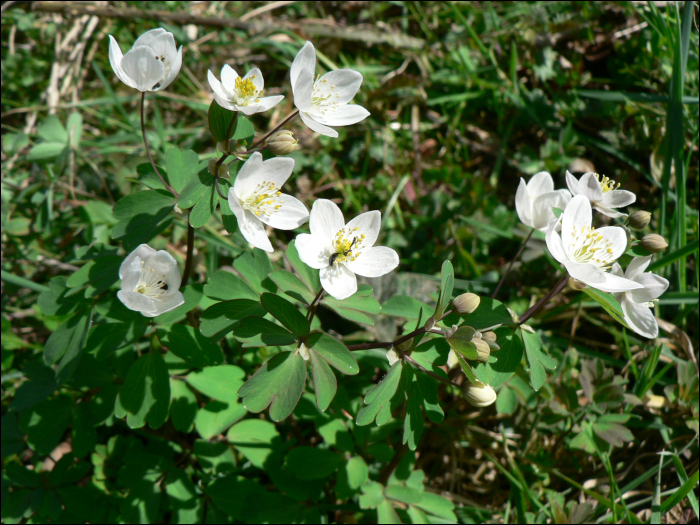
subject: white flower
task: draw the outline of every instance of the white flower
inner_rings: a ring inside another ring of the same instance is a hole
[[[143,92],[148,91],[159,91],[169,86],[178,74],[182,63],[182,45],[177,51],[173,35],[161,28],[157,28],[143,34],[136,41],[132,49],[124,55],[115,39],[110,35],[109,57],[112,68],[119,79],[128,86]]]
[[[568,170],[566,173],[566,182],[573,196],[582,195],[589,199],[593,208],[606,215],[613,218],[620,217],[626,217],[626,214],[613,210],[633,203],[637,200],[634,193],[624,190],[619,190],[619,184],[605,176],[600,181],[600,177],[597,173],[591,172],[585,173],[578,181]]]
[[[550,174],[546,172],[539,172],[533,176],[527,184],[522,177],[516,193],[515,202],[517,212],[520,219],[527,226],[546,232],[548,227],[549,221],[556,217],[551,208],[556,207],[563,210],[571,199],[570,191],[562,189],[555,191],[553,180]]]
[[[463,390],[465,398],[470,404],[476,407],[486,407],[494,403],[497,399],[497,395],[495,391],[492,387],[481,382],[473,383],[468,380],[466,380],[464,384]]]
[[[293,159],[280,157],[263,161],[261,153],[255,152],[242,166],[233,185],[229,190],[228,197],[229,207],[236,216],[240,230],[247,241],[256,247],[269,252],[274,252],[263,223],[277,229],[286,230],[297,228],[308,220],[309,213],[305,206],[297,199],[278,191],[291,175],[295,163]]]
[[[315,74],[316,58],[314,46],[308,40],[294,59],[290,73],[295,106],[299,109],[301,119],[311,130],[330,137],[338,137],[338,132],[327,126],[346,126],[359,122],[371,114],[362,106],[348,104],[360,88],[363,78],[359,72],[348,69],[343,69],[329,72],[314,81]]]
[[[634,258],[624,273],[624,277],[643,286],[643,288],[615,294],[615,298],[621,305],[625,320],[633,330],[644,337],[652,339],[658,337],[658,324],[651,309],[654,305],[653,301],[665,292],[669,285],[669,281],[660,276],[644,271],[650,263],[651,256]],[[614,275],[623,276],[622,268],[615,262],[611,271]]]
[[[596,229],[591,226],[592,218],[591,203],[584,195],[576,195],[568,204],[562,215],[561,237],[555,228],[559,219],[553,219],[546,235],[547,247],[554,258],[565,266],[569,274],[574,278],[592,287],[607,292],[623,292],[643,287],[642,285],[624,278],[605,272],[625,251],[627,246],[627,237],[623,228],[614,226]]]
[[[268,110],[278,104],[285,97],[277,96],[263,97],[264,81],[261,71],[257,68],[251,69],[244,77],[240,77],[237,72],[228,65],[224,65],[221,71],[221,81],[217,80],[212,72],[208,71],[209,84],[214,92],[217,103],[222,107],[232,111],[240,111],[246,115],[250,115]]]
[[[386,274],[395,269],[399,263],[398,253],[389,247],[373,247],[379,234],[381,223],[381,213],[377,211],[366,212],[356,217],[346,225],[341,210],[330,200],[320,199],[314,202],[311,212],[309,222],[311,234],[299,234],[296,239],[296,247],[303,262],[313,268],[319,269],[322,287],[332,296],[339,300],[349,297],[357,291],[357,282],[355,274],[367,277],[378,277]]]
[[[129,309],[140,312],[147,317],[154,317],[174,309],[184,303],[184,296],[179,290],[181,282],[181,277],[175,260],[170,254],[162,250],[157,251],[146,244],[140,244],[124,261],[120,267],[119,274],[122,281],[122,288],[117,295],[121,302]]]

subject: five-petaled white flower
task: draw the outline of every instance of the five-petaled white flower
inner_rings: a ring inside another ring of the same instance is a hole
[[[613,210],[636,202],[636,194],[625,190],[619,190],[620,184],[604,176],[601,181],[599,174],[592,172],[585,173],[578,181],[568,170],[566,173],[566,182],[573,196],[579,195],[584,195],[591,203],[592,207],[605,215],[613,218],[620,217],[626,217],[626,214]]]
[[[221,82],[216,78],[212,72],[208,71],[209,84],[214,92],[216,101],[221,107],[233,111],[239,111],[245,114],[250,115],[268,110],[278,104],[285,96],[275,96],[263,97],[264,81],[261,71],[257,68],[251,69],[244,77],[240,77],[236,71],[228,65],[224,65],[221,72]]]
[[[625,320],[633,330],[644,337],[652,339],[658,337],[658,323],[651,309],[654,305],[653,301],[665,292],[669,285],[669,281],[660,276],[644,271],[650,263],[651,256],[634,258],[627,268],[624,274],[619,264],[615,263],[610,271],[615,275],[622,276],[643,286],[643,288],[626,292],[615,294],[615,298],[620,304],[623,311]]]
[[[182,45],[177,51],[173,34],[160,28],[148,31],[139,37],[134,44],[132,49],[124,55],[115,39],[110,34],[109,57],[112,68],[119,79],[125,84],[142,92],[151,91],[159,91],[169,86],[178,74],[182,63]]]
[[[233,185],[229,190],[228,197],[229,206],[237,218],[239,228],[246,240],[256,247],[269,252],[274,252],[263,223],[277,229],[290,230],[300,226],[309,220],[309,213],[305,206],[297,199],[278,191],[291,175],[295,163],[293,159],[282,157],[265,160],[259,152],[255,152],[242,166]]]
[[[595,229],[592,225],[592,210],[590,201],[582,194],[573,197],[562,214],[561,236],[556,231],[556,224],[559,219],[552,219],[546,237],[547,247],[554,258],[565,266],[569,274],[574,278],[592,287],[607,292],[622,292],[642,288],[642,285],[627,279],[606,272],[625,251],[627,246],[627,236],[623,228],[614,226]]]
[[[295,106],[299,109],[301,120],[312,130],[330,137],[338,137],[338,132],[328,126],[346,126],[359,122],[371,114],[362,106],[348,104],[358,91],[363,79],[362,75],[357,71],[346,69],[331,71],[314,81],[316,62],[316,56],[314,46],[308,40],[295,58],[292,64],[290,74]]]
[[[555,191],[553,180],[550,174],[546,172],[539,172],[533,176],[527,184],[522,177],[516,193],[515,202],[517,212],[520,219],[527,226],[546,232],[548,228],[549,221],[555,217],[552,208],[556,207],[563,210],[571,199],[570,191],[563,189]]]
[[[120,267],[119,274],[122,281],[122,288],[117,295],[121,302],[129,309],[140,312],[147,317],[154,317],[174,309],[184,303],[184,296],[179,290],[181,282],[181,277],[175,260],[170,254],[162,250],[157,251],[146,244],[140,244],[124,261]]]
[[[296,247],[302,261],[311,267],[320,270],[320,278],[322,286],[330,295],[339,300],[349,297],[357,291],[357,283],[356,274],[367,277],[377,277],[387,274],[399,265],[399,257],[395,250],[387,247],[374,247],[381,227],[381,212],[372,211],[361,214],[346,224],[341,211],[337,205],[330,200],[320,199],[313,204],[309,220],[310,234],[301,234],[296,237]]]

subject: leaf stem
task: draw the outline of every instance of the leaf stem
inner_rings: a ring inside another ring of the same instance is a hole
[[[520,247],[514,258],[511,261],[506,271],[501,278],[491,298],[494,299],[498,293],[502,285],[506,278],[509,274],[511,270],[513,265],[520,256],[526,245],[528,241],[529,241],[535,230],[533,227],[528,234],[522,242]]]
[[[398,338],[392,342],[380,342],[364,343],[353,345],[346,345],[350,351],[355,351],[379,348],[386,348],[388,349],[399,345],[404,342],[417,336],[430,331],[426,327],[421,327],[405,335]],[[452,310],[445,311],[442,316],[436,320],[436,322],[441,320],[453,311]]]
[[[308,308],[307,318],[309,323],[310,324],[313,319],[314,316],[317,309],[317,302],[319,302],[324,290],[325,289],[321,288],[311,303]],[[313,307],[316,306],[316,308]]]
[[[159,171],[153,159],[151,152],[149,143],[146,136],[145,121],[145,98],[146,92],[142,92],[141,109],[141,128],[146,151],[151,164],[155,172],[164,186],[173,196],[177,198],[179,196],[175,190],[166,182],[164,178]]]
[[[526,312],[518,321],[518,325],[522,325],[544,306],[550,299],[563,290],[567,283],[569,278],[568,272],[564,274],[564,275],[550,291],[529,309]]]
[[[183,277],[181,283],[181,289],[187,285],[192,270],[194,243],[195,229],[191,226],[188,213],[187,224],[188,228],[187,247],[187,252],[185,266],[183,273]]]

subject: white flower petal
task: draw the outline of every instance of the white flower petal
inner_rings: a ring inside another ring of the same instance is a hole
[[[360,254],[355,260],[346,262],[348,268],[354,273],[366,277],[379,277],[392,271],[399,265],[399,258],[396,251],[387,247],[374,247],[367,249],[362,249]]]
[[[613,275],[621,277],[624,277],[624,273],[620,265],[616,262],[612,265],[610,272]]]
[[[239,111],[247,115],[250,115],[263,112],[268,110],[278,104],[285,96],[278,96],[262,97],[257,103],[247,106],[243,106],[239,107]]]
[[[550,225],[546,235],[546,241],[547,247],[551,255],[559,262],[563,264],[568,260],[560,235],[555,230],[556,223],[558,219],[553,219],[550,223]]]
[[[309,217],[309,213],[306,207],[297,198],[284,194],[277,197],[277,204],[282,206],[273,213],[268,216],[260,216],[261,221],[276,229],[285,230],[290,230],[298,227],[307,222]]]
[[[298,53],[293,61],[290,72],[291,83],[296,103],[297,97],[296,88],[299,77],[300,77],[304,72],[312,84],[315,73],[316,61],[316,56],[314,47],[312,43],[308,41],[306,43]]]
[[[554,183],[550,173],[542,171],[536,174],[531,178],[527,185],[529,196],[536,197],[542,194],[554,191]]]
[[[234,188],[229,188],[228,203],[231,210],[237,218],[238,225],[241,232],[248,242],[254,246],[263,250],[270,252],[274,251],[261,221],[251,212],[242,208],[235,192]]]
[[[150,47],[155,50],[156,43],[161,35],[165,35],[166,30],[162,28],[157,28],[148,31],[142,34],[134,43],[133,47],[144,46]],[[173,48],[175,43],[173,38]]]
[[[658,324],[652,310],[645,304],[637,304],[628,300],[623,300],[621,304],[625,319],[629,326],[637,333],[644,337],[652,339],[658,337]]]
[[[661,276],[651,273],[645,273],[635,277],[633,281],[641,284],[644,288],[628,292],[627,296],[632,301],[636,303],[645,303],[654,300],[663,294],[667,289],[669,285],[669,281]]]
[[[254,67],[243,77],[243,81],[244,80],[252,79],[251,80],[257,91],[262,91],[264,88],[264,80],[261,72],[259,68]]]
[[[342,105],[347,104],[357,93],[362,83],[363,79],[362,75],[358,72],[350,69],[343,69],[328,72],[317,81],[319,85],[335,86],[333,90],[333,94],[332,103]]]
[[[152,317],[157,315],[157,309],[154,301],[144,295],[134,291],[124,290],[117,291],[118,298],[125,306],[131,310],[140,312],[147,317]]]
[[[618,208],[626,206],[635,202],[636,200],[636,195],[630,191],[622,190],[612,190],[603,194],[600,204],[608,208]]]
[[[521,222],[527,226],[532,227],[532,203],[529,194],[527,185],[522,177],[521,178],[516,192],[515,201],[516,211]]]
[[[317,269],[328,267],[330,257],[333,252],[333,248],[329,241],[324,235],[300,234],[295,238],[295,245],[300,258],[303,262],[312,268]]]
[[[209,70],[207,75],[208,81],[214,93],[218,103],[222,105],[218,98],[228,101],[229,95],[226,91],[222,83],[217,79],[213,73]]]
[[[649,265],[651,261],[651,255],[647,256],[641,257],[636,257],[630,262],[625,271],[625,277],[629,279],[633,279],[637,276],[643,274],[646,269]]]
[[[600,202],[603,196],[601,186],[597,175],[593,172],[588,172],[583,175],[579,181],[578,189],[580,193],[586,196],[591,202]]]
[[[323,135],[328,136],[332,138],[337,138],[339,134],[335,130],[320,123],[315,120],[308,114],[301,110],[299,116],[300,115],[301,119],[311,130]],[[296,104],[296,98],[295,101]]]
[[[593,203],[593,208],[605,215],[612,218],[627,217],[627,214],[620,212],[608,207],[606,207],[598,203]]]
[[[530,226],[542,231],[547,231],[549,222],[551,220],[555,217],[553,210],[554,206],[560,208],[562,199],[560,192],[556,191],[550,192],[538,195],[532,202],[532,223]]]
[[[604,227],[594,230],[600,235],[608,239],[612,244],[611,250],[613,251],[611,255],[613,259],[617,259],[627,250],[627,235],[625,231],[622,227],[614,226],[610,226],[608,227]]]
[[[182,46],[180,46],[174,59],[171,64],[169,69],[167,69],[165,73],[165,77],[160,83],[159,87],[152,91],[158,91],[162,90],[166,88],[172,83],[179,73],[181,68],[182,62]]]
[[[141,261],[145,261],[151,256],[156,253],[156,250],[152,248],[147,244],[141,244],[128,255],[120,267],[119,273],[120,279],[124,279],[127,273],[130,269],[133,261],[137,258]]]
[[[633,281],[607,273],[603,273],[604,281],[603,283],[592,283],[591,286],[605,292],[612,293],[624,292],[640,288],[642,286]]]
[[[257,173],[261,171],[263,163],[263,158],[260,152],[254,152],[246,162],[241,167],[234,182],[233,187],[235,193],[239,198],[243,198],[253,191],[257,185],[262,179]]]
[[[567,185],[573,197],[580,193],[578,188],[579,182],[567,169],[565,177]]]
[[[568,255],[573,242],[574,236],[574,226],[578,230],[584,227],[590,227],[592,219],[592,211],[590,202],[588,198],[582,195],[576,195],[568,204],[563,214],[561,238]]]
[[[334,110],[330,108],[310,111],[306,113],[319,123],[331,126],[345,126],[354,124],[368,117],[371,113],[362,106],[350,104],[341,106]]]
[[[593,287],[597,288],[606,281],[604,272],[599,267],[592,264],[582,263],[577,263],[567,260],[563,262],[568,272],[573,278]]]
[[[124,56],[121,62],[121,67],[126,76],[130,78],[134,84],[134,87],[140,91],[150,91],[165,77],[165,71],[163,63],[155,57],[153,52],[150,47],[140,46],[133,49]]]
[[[181,305],[185,302],[184,296],[179,290],[161,302],[156,302],[157,311],[156,315],[160,315],[170,311],[176,308]],[[143,314],[149,317],[154,316],[152,315]]]
[[[240,107],[236,104],[232,102],[230,98],[224,98],[215,92],[214,97],[216,101],[221,107],[230,111],[239,111]]]
[[[123,290],[134,291],[142,276],[143,261],[140,257],[130,258],[130,263],[129,267],[125,269],[122,279],[121,287]],[[124,263],[122,263],[122,268],[124,267]]]
[[[332,267],[328,266],[320,270],[320,278],[322,286],[326,292],[338,300],[342,300],[354,294],[357,290],[357,282],[355,274],[343,265],[339,264]]]
[[[109,35],[110,42],[109,49],[109,57],[110,63],[115,73],[120,80],[129,87],[136,88],[135,84],[124,72],[121,66],[123,55],[118,44],[112,35]]]
[[[295,163],[294,159],[287,157],[275,157],[263,162],[259,171],[259,175],[262,180],[274,183],[277,187],[282,187],[289,178],[293,170]]]
[[[368,248],[373,246],[378,236],[381,226],[381,212],[374,210],[359,215],[347,223],[346,228],[347,233],[357,227],[357,234],[360,235],[364,234],[365,238],[363,242],[363,248]]]
[[[319,199],[314,202],[310,215],[309,226],[311,234],[315,236],[317,235],[327,238],[330,244],[337,232],[342,229],[345,225],[343,214],[337,205],[329,200],[323,199]]]
[[[239,76],[237,72],[227,64],[222,67],[221,76],[221,81],[225,89],[229,92],[230,96],[235,92],[235,81]]]

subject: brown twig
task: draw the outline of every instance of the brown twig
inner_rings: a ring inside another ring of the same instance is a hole
[[[506,271],[500,280],[491,298],[494,299],[498,293],[503,283],[510,272],[513,265],[520,256],[525,247],[527,243],[530,239],[535,230],[533,227],[523,241],[518,251],[515,256],[511,261]]]
[[[522,325],[528,320],[547,303],[550,299],[563,290],[567,283],[569,278],[568,272],[565,274],[558,283],[522,316],[519,320],[518,325]]]

